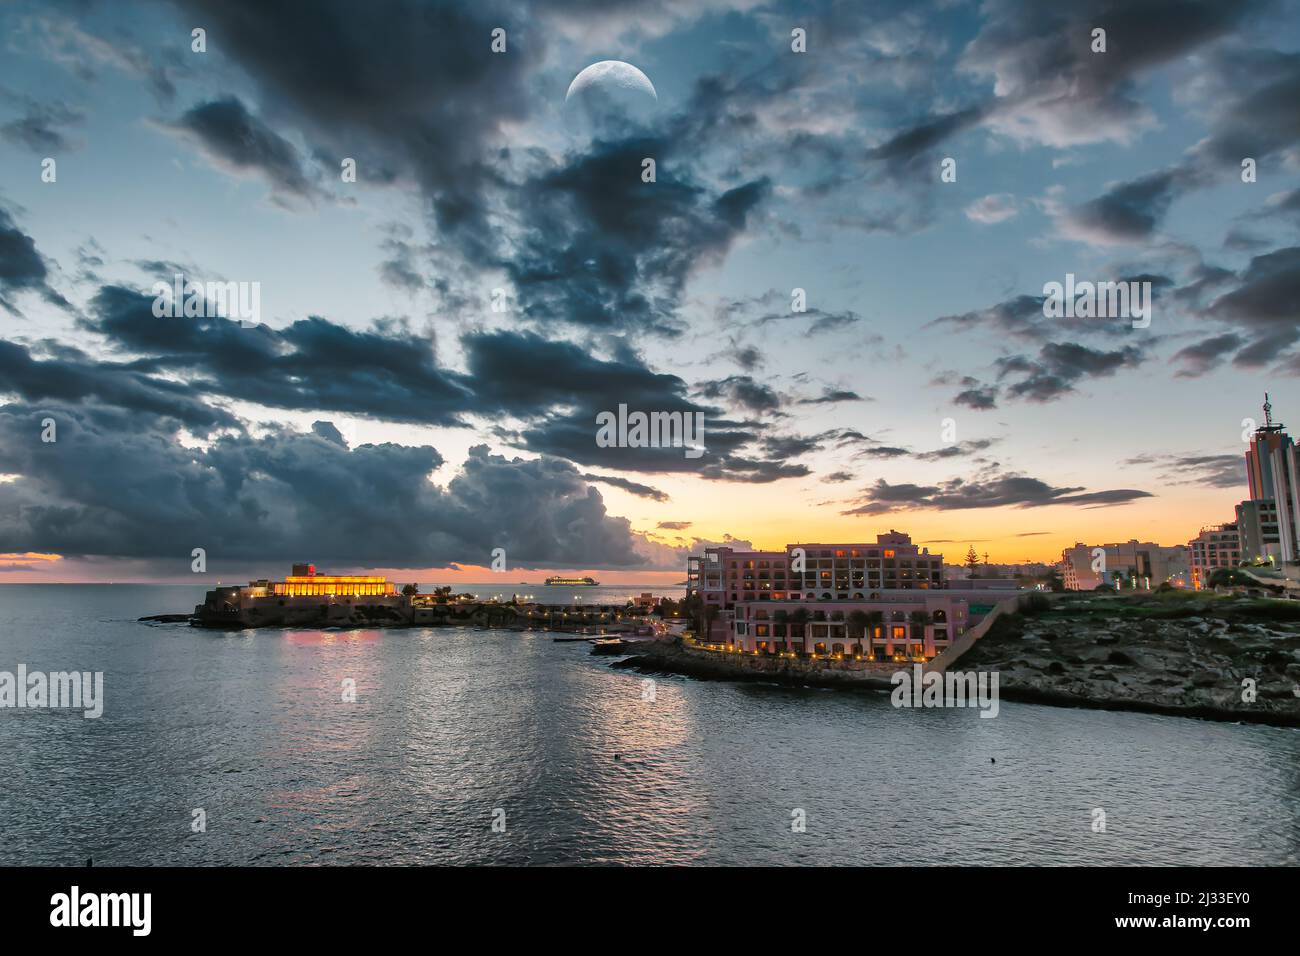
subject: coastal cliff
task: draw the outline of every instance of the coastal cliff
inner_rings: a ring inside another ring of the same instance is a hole
[[[1191,592],[1130,597],[1081,595],[1057,599],[1035,613],[1005,615],[957,662],[963,670],[998,670],[1004,697],[1071,706],[1088,706],[1300,726],[1300,603],[1262,599],[1246,599]]]
[[[999,617],[982,638],[948,667],[952,670],[998,672],[1001,698],[1065,706],[1131,710],[1210,719],[1300,726],[1300,603],[1237,598],[1190,592],[1139,595],[1066,594]],[[613,666],[651,673],[677,673],[704,679],[749,680],[852,689],[890,689],[890,675],[910,665],[771,657],[705,651],[682,643],[660,641]]]

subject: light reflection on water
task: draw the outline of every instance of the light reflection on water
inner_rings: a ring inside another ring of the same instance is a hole
[[[1,587],[0,668],[104,670],[106,705],[99,721],[61,712],[0,710],[0,863],[195,864],[232,863],[1091,863],[1296,863],[1300,844],[1300,734],[1293,730],[1003,703],[998,719],[979,719],[977,711],[894,710],[885,696],[656,677],[654,703],[642,701],[642,675],[612,670],[583,644],[555,644],[545,634],[462,630],[209,632],[136,623],[140,614],[184,609],[199,599],[187,589]],[[190,832],[192,808],[207,810],[207,833]],[[807,833],[791,833],[791,809],[807,814]],[[1107,813],[1107,833],[1091,832],[1092,810]],[[506,813],[507,833],[490,831],[495,808]],[[356,681],[356,703],[343,700],[343,680]]]

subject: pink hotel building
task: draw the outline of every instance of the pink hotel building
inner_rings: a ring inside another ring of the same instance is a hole
[[[998,598],[981,591],[957,591],[946,588],[942,556],[917,547],[907,534],[891,530],[871,544],[791,544],[783,551],[738,551],[728,547],[707,548],[701,556],[688,557],[687,594],[698,594],[707,609],[713,608],[710,632],[702,640],[751,652],[841,654],[879,660],[932,658],[988,611]],[[796,549],[803,549],[803,573],[795,570]],[[865,622],[855,612],[867,614]]]

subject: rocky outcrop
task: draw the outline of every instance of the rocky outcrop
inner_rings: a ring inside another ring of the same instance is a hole
[[[1075,706],[1087,706],[1300,726],[1300,607],[1286,602],[1178,597],[1160,601],[1110,597],[1063,599],[1038,615],[1006,615],[953,666],[965,670],[998,670],[1003,697]]]
[[[505,628],[520,626],[520,616],[515,606],[486,602],[481,603],[463,602],[414,606],[389,602],[369,604],[331,601],[279,603],[260,600],[247,606],[223,606],[199,605],[192,617],[186,616],[193,626],[221,629],[268,627],[339,628],[462,626]]]
[[[727,653],[691,648],[676,638],[639,644],[638,654],[612,664],[617,669],[634,669],[644,673],[673,673],[704,679],[743,680],[850,689],[886,689],[890,687],[889,676],[907,665],[772,657]]]

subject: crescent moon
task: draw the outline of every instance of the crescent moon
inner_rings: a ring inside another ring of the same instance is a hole
[[[593,64],[582,70],[572,81],[566,93],[566,102],[582,90],[593,87],[612,86],[620,90],[647,93],[656,103],[658,99],[656,89],[646,74],[636,67],[623,61],[613,60],[604,60]]]

